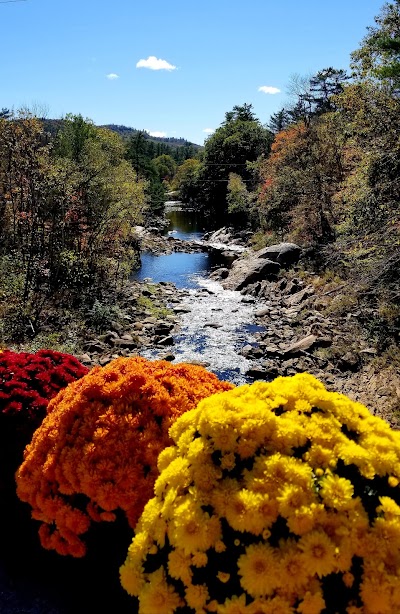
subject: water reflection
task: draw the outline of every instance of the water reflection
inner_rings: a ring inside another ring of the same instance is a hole
[[[134,273],[134,278],[141,281],[149,277],[155,284],[165,280],[173,283],[179,288],[194,288],[198,286],[197,280],[197,276],[206,274],[210,269],[210,261],[207,253],[184,253],[178,252],[165,255],[141,254],[141,268]]]
[[[176,238],[183,240],[200,240],[204,234],[206,229],[204,225],[204,217],[202,216],[194,210],[190,210],[172,207],[166,208],[166,217],[170,223],[164,234],[168,234]]]

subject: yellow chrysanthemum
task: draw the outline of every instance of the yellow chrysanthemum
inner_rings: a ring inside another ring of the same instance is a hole
[[[209,599],[209,595],[208,591],[207,586],[198,584],[196,585],[192,584],[186,588],[185,593],[186,602],[191,608],[197,612],[202,610],[206,604]]]
[[[365,614],[394,614],[393,608],[392,593],[391,587],[389,583],[381,580],[383,579],[379,577],[377,579],[371,578],[361,583],[360,594],[363,601]]]
[[[326,604],[321,592],[311,593],[312,592],[307,592],[300,603],[297,608],[297,612],[300,614],[321,614],[325,608]]]
[[[307,534],[302,536],[299,541],[299,547],[302,551],[304,555],[304,564],[309,574],[312,575],[317,574],[320,578],[332,572],[335,566],[335,545],[323,531],[319,530],[314,530]]]
[[[202,614],[320,614],[336,605],[327,602],[332,592],[329,588],[333,574],[337,574],[347,588],[348,602],[343,604],[343,614],[383,614],[400,612],[400,508],[397,491],[400,474],[400,434],[394,433],[366,410],[342,395],[326,391],[322,384],[306,373],[292,378],[280,378],[270,383],[258,382],[202,400],[197,409],[183,415],[184,428],[177,422],[171,430],[177,452],[162,472],[167,476],[156,496],[158,503],[151,507],[138,527],[152,534],[139,557],[127,557],[133,569],[145,568],[146,553],[155,552],[182,600],[183,606]],[[157,525],[168,528],[164,550],[154,541]],[[145,587],[151,574],[143,572]],[[371,481],[377,473],[384,478]],[[214,580],[205,582],[208,572]],[[375,589],[379,596],[369,597]],[[384,494],[378,499],[381,485]],[[354,566],[355,556],[361,564]],[[183,463],[174,465],[180,457]]]
[[[246,592],[254,598],[271,595],[280,584],[277,571],[278,567],[278,561],[276,553],[274,549],[266,544],[252,544],[246,548],[245,554],[241,555],[238,560],[238,572],[240,577],[240,583]]]
[[[168,535],[170,542],[173,547],[182,548],[186,554],[192,554],[199,550],[204,551],[211,547],[221,537],[221,528],[219,519],[214,515],[210,517],[208,513],[203,511],[200,506],[190,499],[186,499],[182,504],[178,506],[168,528]]]
[[[282,579],[282,584],[284,588],[285,592],[291,593],[297,591],[306,585],[309,578],[309,574],[306,566],[304,563],[304,557],[303,553],[299,552],[297,548],[293,547],[284,554],[283,555],[279,562],[279,573]]]
[[[331,474],[332,475],[326,475],[320,482],[320,494],[324,502],[327,506],[339,511],[346,509],[349,505],[351,503],[354,492],[354,487],[348,479]]]
[[[220,614],[249,614],[246,605],[246,598],[243,594],[239,596],[234,596],[230,599],[226,599],[224,603],[217,606],[216,610]]]
[[[303,507],[308,506],[316,500],[314,494],[310,488],[306,490],[302,487],[293,484],[289,484],[284,486],[280,494],[277,498],[280,513],[283,517],[288,518],[298,510]]]
[[[168,556],[168,562],[167,566],[169,575],[173,578],[177,580],[182,580],[186,584],[190,584],[192,577],[192,570],[190,569],[191,563],[191,557],[185,554],[183,550],[179,549],[171,551]]]
[[[120,569],[120,581],[123,588],[127,591],[129,595],[133,596],[137,596],[141,591],[145,583],[145,579],[142,565],[137,567],[124,565]]]
[[[149,575],[149,581],[144,586],[139,595],[139,614],[174,614],[176,609],[182,605],[182,600],[171,585],[166,582],[164,571],[160,569]]]

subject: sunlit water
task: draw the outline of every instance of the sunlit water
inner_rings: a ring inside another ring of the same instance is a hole
[[[208,369],[217,374],[219,378],[238,384],[254,381],[245,375],[251,366],[251,362],[239,353],[242,346],[256,343],[254,333],[263,329],[254,323],[254,305],[242,301],[243,297],[239,292],[224,290],[220,284],[207,278],[213,265],[207,253],[173,253],[169,255],[155,256],[151,254],[142,254],[142,266],[135,276],[136,279],[150,279],[154,282],[167,281],[174,283],[178,288],[188,288],[188,293],[181,303],[191,311],[180,315],[180,329],[174,336],[174,345],[168,349],[175,355],[174,363],[199,361],[206,364]],[[170,211],[166,214],[173,220],[172,235],[189,240],[195,238],[200,240],[204,231],[198,227],[199,220],[193,220],[190,212],[180,212],[177,216],[175,209],[173,216]],[[154,359],[165,354],[166,348],[144,349],[143,356]]]

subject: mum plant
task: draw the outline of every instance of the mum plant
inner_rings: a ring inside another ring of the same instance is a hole
[[[135,526],[146,502],[152,496],[154,483],[157,476],[157,459],[159,452],[172,443],[168,433],[170,427],[178,416],[195,407],[201,399],[214,393],[231,389],[231,384],[219,381],[217,377],[200,366],[181,364],[174,365],[165,361],[150,361],[140,357],[116,359],[104,367],[95,367],[85,377],[66,388],[50,404],[49,413],[27,447],[24,460],[16,475],[18,497],[32,506],[32,517],[42,522],[39,532],[41,543],[45,548],[79,557],[85,555],[86,547],[81,537],[89,528],[93,521],[114,521],[118,509],[123,510],[131,527]]]
[[[70,383],[75,381],[88,373],[88,369],[82,364],[74,356],[56,351],[44,349],[34,353],[0,350],[0,445],[2,458],[0,473],[8,473],[12,476],[18,465],[22,460],[22,455],[25,445],[29,443],[35,430],[41,423],[47,412],[49,401]]]
[[[177,420],[170,430],[174,445],[161,452],[158,461],[160,475],[155,484],[155,495],[144,508],[125,562],[120,569],[121,584],[129,594],[138,598],[139,614],[206,613],[237,614],[393,614],[400,611],[400,435],[361,405],[338,393],[328,392],[320,382],[307,373],[291,377],[280,377],[270,383],[258,382],[207,398]]]

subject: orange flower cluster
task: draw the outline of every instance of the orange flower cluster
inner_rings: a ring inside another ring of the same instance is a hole
[[[196,406],[200,400],[215,393],[233,388],[232,384],[218,380],[216,376],[199,366],[180,364],[174,365],[165,361],[149,361],[140,357],[116,359],[104,367],[95,367],[84,377],[68,386],[50,403],[49,413],[25,450],[24,460],[16,475],[18,497],[32,506],[32,517],[42,522],[39,532],[42,545],[46,548],[78,557],[85,555],[86,547],[80,536],[89,530],[92,521],[114,521],[117,508],[123,510],[132,529],[151,495],[157,474],[157,454],[172,442],[167,431],[177,417]]]

